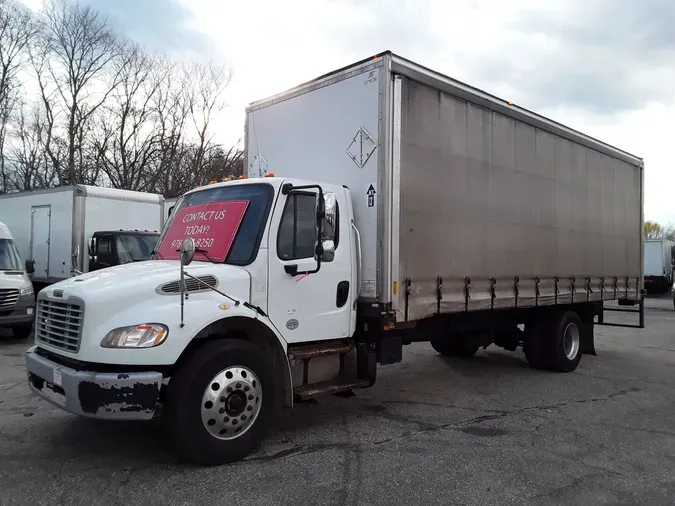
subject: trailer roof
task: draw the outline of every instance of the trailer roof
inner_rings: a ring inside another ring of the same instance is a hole
[[[611,145],[508,101],[421,65],[387,50],[328,73],[270,97],[250,103],[248,109],[257,109],[310,91],[322,84],[330,84],[337,75],[348,73],[356,68],[376,64],[379,68],[383,61],[387,61],[391,72],[432,87],[469,101],[478,105],[521,121],[625,161],[643,168],[644,163],[642,158]]]
[[[90,185],[77,184],[32,190],[28,190],[0,195],[0,199],[5,199],[23,197],[31,195],[37,195],[64,192],[74,192],[78,195],[112,199],[125,201],[136,202],[155,203],[160,204],[165,201],[162,195],[143,192],[94,186]]]

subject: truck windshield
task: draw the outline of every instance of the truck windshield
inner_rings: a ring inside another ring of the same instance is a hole
[[[23,267],[20,255],[13,240],[11,239],[0,239],[0,270],[23,270]]]
[[[177,202],[163,229],[157,244],[155,259],[175,259],[180,258],[175,250],[179,249],[182,239],[188,236],[193,238],[198,249],[205,254],[195,254],[195,261],[223,261],[222,254],[226,263],[236,265],[248,265],[255,259],[262,235],[263,226],[266,222],[274,192],[272,186],[267,183],[253,183],[226,185],[203,190],[185,195]],[[229,216],[228,220],[218,220],[222,216]],[[214,218],[210,222],[200,218]]]
[[[120,263],[138,262],[148,260],[152,257],[152,253],[157,243],[158,235],[148,234],[119,234],[117,237],[117,249]]]

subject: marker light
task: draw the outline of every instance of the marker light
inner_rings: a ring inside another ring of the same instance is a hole
[[[271,172],[267,172],[264,177],[275,177],[275,174]]]

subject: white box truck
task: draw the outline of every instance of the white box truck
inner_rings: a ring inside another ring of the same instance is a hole
[[[36,344],[25,356],[30,389],[73,414],[110,419],[150,419],[161,407],[174,442],[189,457],[203,463],[218,464],[244,458],[263,440],[281,407],[322,394],[337,394],[375,385],[378,366],[401,362],[403,345],[427,340],[440,354],[466,358],[492,344],[512,351],[521,346],[531,367],[559,371],[574,371],[584,353],[594,354],[594,322],[604,323],[604,303],[618,300],[611,309],[633,311],[643,326],[642,261],[642,210],[643,160],[395,55],[383,53],[248,107],[246,126],[247,179],[213,184],[183,194],[162,230],[155,259],[142,265],[123,265],[63,281],[40,292],[37,303]],[[54,315],[70,315],[72,325],[64,332],[54,322]]]
[[[21,255],[34,265],[34,273],[32,278],[37,290],[47,285],[70,277],[75,274],[122,263],[149,259],[164,221],[163,196],[155,194],[83,185],[76,185],[0,195],[0,217],[12,232]]]
[[[35,302],[34,290],[29,276],[32,272],[32,264],[23,260],[15,243],[10,230],[4,223],[0,222],[0,327],[11,328],[16,338],[28,338],[32,330],[34,316]]]
[[[668,292],[673,283],[673,242],[666,239],[648,239],[644,241],[644,282],[645,288],[648,293],[664,293]]]

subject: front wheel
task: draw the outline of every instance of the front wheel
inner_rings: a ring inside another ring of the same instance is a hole
[[[233,339],[213,341],[205,344],[171,378],[168,389],[166,416],[170,435],[180,452],[192,460],[205,465],[218,465],[242,459],[257,447],[267,434],[277,413],[279,398],[272,373],[273,369],[271,362],[259,349],[247,342]]]

